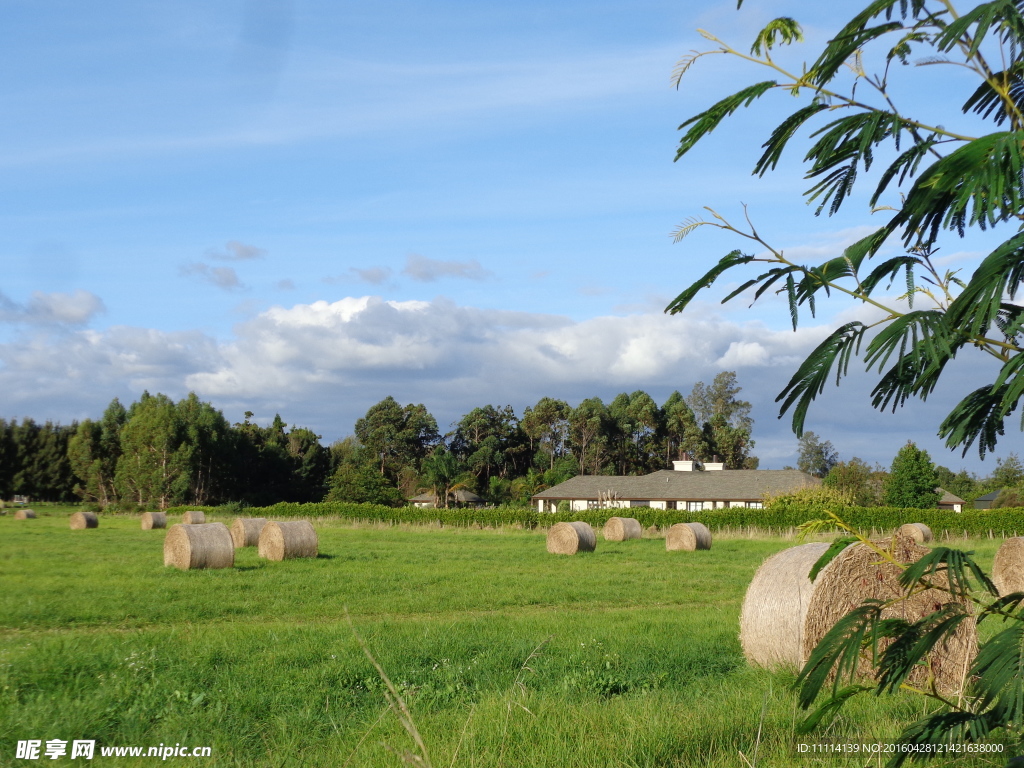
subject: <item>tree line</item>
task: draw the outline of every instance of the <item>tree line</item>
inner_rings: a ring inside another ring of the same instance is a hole
[[[249,411],[242,422],[231,424],[220,411],[192,394],[179,401],[146,392],[127,408],[115,398],[99,418],[66,425],[0,419],[0,499],[22,494],[35,499],[87,503],[104,508],[162,508],[183,504],[203,505],[236,502],[248,505],[328,500],[400,504],[420,491],[434,494],[442,505],[451,501],[460,490],[475,493],[491,504],[528,500],[534,493],[578,474],[640,474],[664,468],[685,453],[702,462],[717,457],[729,468],[756,468],[750,403],[741,400],[735,372],[722,372],[709,384],[698,382],[687,397],[676,390],[660,405],[646,392],[621,393],[608,403],[594,396],[573,407],[563,400],[544,397],[518,415],[511,406],[484,405],[473,409],[443,433],[424,404],[400,404],[390,395],[373,406],[354,424],[354,433],[326,449],[311,429],[287,425],[278,414],[267,428],[253,423]]]

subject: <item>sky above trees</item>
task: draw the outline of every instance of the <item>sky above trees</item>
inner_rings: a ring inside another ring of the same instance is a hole
[[[861,205],[830,220],[804,204],[795,151],[788,171],[757,180],[749,175],[767,133],[791,104],[765,105],[722,127],[698,155],[673,165],[679,124],[752,76],[722,57],[702,59],[675,91],[670,75],[682,55],[711,46],[695,30],[705,28],[743,49],[773,16],[795,15],[813,42],[836,29],[858,6],[783,2],[703,3],[382,2],[363,6],[294,0],[219,3],[7,4],[0,27],[0,96],[8,118],[0,124],[0,413],[67,422],[99,415],[114,396],[131,403],[146,389],[180,399],[192,390],[237,422],[251,409],[256,423],[270,424],[276,412],[333,440],[352,432],[356,420],[384,397],[426,405],[443,431],[470,409],[488,403],[522,410],[546,396],[570,402],[644,389],[658,401],[731,369],[749,401],[762,468],[796,464],[797,442],[773,401],[807,351],[858,308],[835,304],[792,333],[784,299],[772,297],[752,307],[708,303],[679,317],[662,314],[667,302],[737,244],[707,232],[674,246],[668,233],[707,204],[734,217],[745,203],[759,228],[793,255],[838,252],[876,225]],[[925,404],[913,403],[895,416],[870,410],[868,377],[850,379],[813,406],[806,426],[848,457],[887,464],[909,437],[938,463],[988,473],[997,458],[1020,448],[1020,432],[1012,429],[989,462],[947,451],[935,436],[939,420],[974,382],[967,359]],[[923,67],[897,97],[948,111],[950,124],[967,119],[935,97],[939,81]],[[988,241],[974,237],[940,255],[952,268],[976,264]]]

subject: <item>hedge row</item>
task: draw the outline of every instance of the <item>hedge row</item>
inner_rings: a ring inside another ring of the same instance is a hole
[[[181,514],[187,509],[202,509],[212,514],[256,516],[272,519],[335,517],[367,522],[438,524],[446,526],[518,526],[533,528],[565,521],[583,520],[596,527],[602,527],[609,517],[617,515],[637,518],[645,528],[653,525],[663,529],[679,522],[701,522],[712,530],[752,527],[768,531],[785,531],[808,521],[824,517],[821,506],[802,503],[776,503],[769,509],[733,508],[701,511],[661,510],[643,507],[543,513],[525,506],[504,506],[493,508],[432,509],[338,502],[305,503],[281,503],[266,507],[241,509],[233,505],[222,507],[181,507],[168,510],[169,514]],[[1024,507],[989,510],[966,510],[962,513],[940,510],[907,509],[887,507],[844,507],[835,510],[850,525],[864,531],[892,529],[909,522],[925,522],[936,534],[946,530],[951,534],[976,536],[992,534],[1001,536],[1024,535]]]

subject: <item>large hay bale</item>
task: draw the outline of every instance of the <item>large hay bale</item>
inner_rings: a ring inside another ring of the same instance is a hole
[[[206,524],[205,513],[202,511],[186,511],[183,516],[182,520],[182,524]]]
[[[98,516],[93,512],[81,510],[75,513],[70,516],[70,528],[73,530],[81,530],[89,528],[97,528],[99,524]]]
[[[167,527],[167,518],[166,513],[158,512],[147,512],[142,515],[140,524],[142,530],[163,529]]]
[[[261,532],[266,523],[268,522],[266,518],[235,518],[230,529],[235,548],[254,546],[258,545]]]
[[[308,520],[282,522],[268,521],[262,528],[258,542],[258,553],[260,557],[275,561],[304,557],[318,557],[318,538],[315,530]]]
[[[920,523],[909,523],[901,526],[897,531],[897,535],[911,537],[916,543],[921,544],[933,541],[933,534],[930,528],[926,524]]]
[[[164,565],[177,567],[182,570],[209,568],[226,568],[234,566],[234,547],[228,527],[222,523],[211,523],[203,525],[185,524],[175,524],[168,530],[164,543]]]
[[[992,579],[1001,596],[1024,591],[1024,537],[1012,537],[1005,540],[996,553],[992,571]]]
[[[866,545],[857,543],[850,546],[836,556],[818,575],[808,608],[804,634],[803,654],[806,659],[821,638],[842,618],[869,598],[894,602],[882,611],[881,618],[897,618],[914,622],[955,600],[949,593],[939,589],[927,589],[908,598],[896,600],[907,593],[897,582],[903,570],[894,564],[884,561],[878,553]],[[976,621],[972,617],[960,624],[956,634],[932,653],[929,659],[937,687],[943,692],[955,692],[961,689],[970,663],[976,654],[977,646]],[[890,551],[897,562],[904,564],[915,562],[930,551],[920,546],[909,536],[896,535],[890,540],[877,541],[876,545]],[[920,668],[911,675],[909,682],[924,685],[928,677],[928,670]],[[870,660],[862,658],[860,670],[863,675],[871,672]],[[940,574],[929,577],[937,584],[946,584],[945,575]],[[969,612],[972,605],[964,599],[960,601]]]
[[[767,668],[784,667],[799,668],[804,664],[803,638],[807,612],[815,586],[807,577],[814,564],[829,548],[828,543],[809,543],[784,550],[766,559],[755,574],[742,604],[740,620],[740,641],[745,657],[753,664]]]
[[[36,519],[37,515],[32,509],[20,509],[15,513],[14,518],[15,520]]]
[[[602,533],[604,540],[618,542],[631,539],[640,539],[644,530],[638,520],[633,518],[611,517],[606,522],[603,528]]]
[[[676,524],[670,527],[666,534],[666,551],[683,551],[710,550],[712,543],[712,538],[709,529],[701,523],[694,522]]]
[[[547,534],[547,552],[555,554],[564,554],[573,555],[579,552],[593,552],[596,547],[596,534],[594,530],[588,523],[580,521],[558,523],[551,527]]]

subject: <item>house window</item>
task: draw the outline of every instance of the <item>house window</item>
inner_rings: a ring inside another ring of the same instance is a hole
[[[587,510],[593,510],[601,508],[599,500],[587,500]]]
[[[629,505],[631,507],[650,507],[650,500],[630,500]]]
[[[763,508],[763,503],[758,501],[751,502],[746,502],[746,508],[759,509]]]
[[[673,500],[669,500],[671,501],[666,501],[666,509],[671,510],[677,510],[677,501]]]
[[[686,511],[700,511],[705,509],[705,502],[701,501],[687,501],[686,504]],[[709,504],[713,506],[713,502],[707,502]]]

